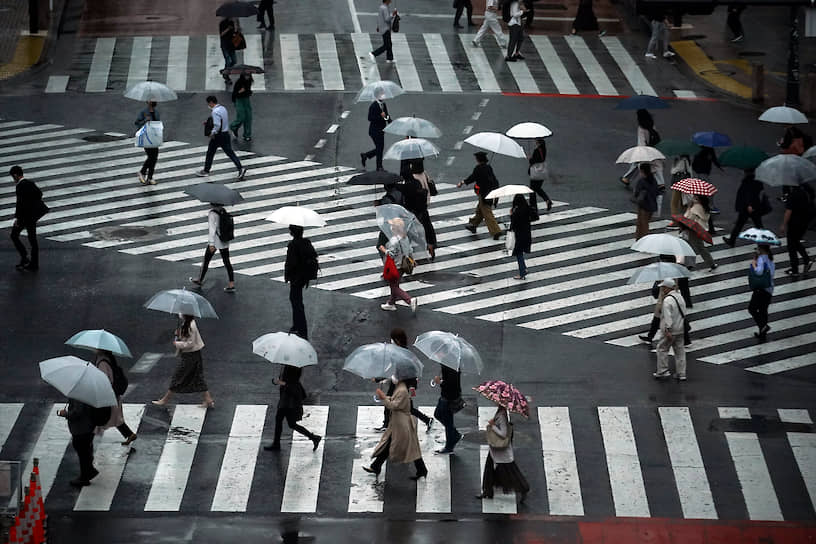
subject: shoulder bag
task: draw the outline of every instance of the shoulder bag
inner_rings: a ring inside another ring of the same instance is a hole
[[[401,260],[400,269],[403,273],[410,275],[413,271],[415,267],[416,263],[412,257],[408,256],[403,256]]]
[[[486,433],[486,438],[489,446],[496,448],[506,448],[511,445],[513,433],[513,424],[508,422],[508,431],[506,436],[502,437],[493,430],[493,426],[488,426]]]
[[[246,42],[243,34],[240,30],[234,32],[232,38],[232,45],[235,50],[242,50],[246,48]]]
[[[688,319],[686,317],[679,304],[679,303],[675,297],[670,295],[666,298],[670,298],[674,299],[676,304],[677,304],[678,310],[683,320],[684,332],[687,336],[691,330],[691,326]]]
[[[548,170],[546,166],[546,162],[542,161],[543,162],[537,162],[531,165],[529,175],[531,180],[540,181],[546,181],[548,178]]]
[[[771,287],[772,279],[769,266],[765,266],[763,271],[761,274],[757,274],[753,267],[749,267],[748,280],[750,290],[766,289]]]

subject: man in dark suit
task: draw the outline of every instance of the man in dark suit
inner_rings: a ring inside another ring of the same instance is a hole
[[[469,221],[465,228],[475,234],[478,226],[484,221],[494,239],[498,240],[502,232],[492,213],[494,199],[486,200],[485,196],[493,190],[498,188],[499,184],[490,166],[485,152],[481,151],[474,153],[477,163],[471,175],[457,184],[458,188],[475,182],[475,190],[478,196],[478,201],[474,216]]]
[[[293,238],[288,244],[284,272],[284,280],[290,284],[290,300],[293,317],[293,324],[289,331],[305,339],[308,339],[307,324],[303,300],[303,289],[308,287],[311,272],[309,261],[315,262],[318,256],[309,239],[303,236],[303,226],[289,225],[289,231]]]
[[[376,166],[377,170],[383,170],[382,162],[384,146],[384,129],[391,120],[385,103],[381,97],[371,103],[368,113],[369,129],[369,134],[376,148],[360,154],[362,165],[364,169],[368,158],[376,157]]]
[[[11,168],[9,173],[15,183],[16,201],[15,220],[13,224],[10,237],[21,258],[20,262],[16,267],[19,271],[24,269],[34,271],[38,270],[39,265],[38,254],[38,244],[36,234],[36,223],[48,209],[42,201],[42,194],[38,187],[32,181],[25,179],[22,168],[16,165]],[[25,228],[31,248],[30,259],[25,247],[20,240],[20,234]]]

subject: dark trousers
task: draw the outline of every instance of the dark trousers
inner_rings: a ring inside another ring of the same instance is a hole
[[[416,214],[416,215],[423,227],[426,240],[427,244],[435,248],[436,248],[437,244],[436,232],[430,218],[429,213],[427,209],[424,210]]]
[[[298,424],[294,414],[289,409],[278,408],[275,416],[275,420],[274,443],[279,445],[282,432],[282,424],[285,419],[289,427],[294,431],[298,432],[310,439],[313,439],[315,435],[302,426]]]
[[[230,137],[228,132],[218,132],[211,138],[209,142],[205,160],[204,171],[209,172],[211,168],[214,156],[219,146],[232,161],[238,170],[242,170],[242,165],[232,149]]]
[[[543,189],[544,180],[533,180],[531,179],[529,183],[530,187],[534,192],[530,196],[530,205],[533,210],[537,213],[537,199],[536,195],[540,196],[545,203],[551,200],[548,195]]]
[[[308,339],[307,324],[303,299],[303,292],[304,284],[297,282],[290,282],[290,287],[289,298],[292,310],[292,315],[293,323],[290,332],[293,332],[304,339]]]
[[[383,165],[382,165],[384,146],[384,132],[380,130],[375,131],[369,131],[369,135],[374,144],[375,148],[364,153],[367,159],[369,159],[376,156],[376,165],[377,169],[382,169]]]
[[[800,254],[803,260],[803,265],[806,266],[809,262],[809,258],[804,246],[801,241],[806,231],[807,225],[789,225],[788,227],[787,240],[790,264],[793,271],[798,273],[799,265],[799,258]]]
[[[448,399],[440,396],[433,416],[444,425],[446,438],[445,447],[446,450],[452,450],[461,438],[461,435],[455,427],[454,414],[449,405]]]
[[[93,461],[93,443],[94,433],[86,433],[72,436],[72,445],[79,459],[80,470],[80,474],[79,478],[83,480],[90,480],[93,476],[94,472]]]
[[[417,418],[425,424],[428,425],[431,420],[431,418],[420,411],[413,406],[413,401],[410,401],[411,406],[410,413],[413,416]],[[390,410],[384,407],[384,414],[383,427],[387,427],[390,421]]]
[[[229,259],[229,249],[227,248],[218,250],[227,273],[229,281],[234,282],[234,271]],[[214,253],[210,251],[208,246],[205,250],[202,266],[199,278],[199,281],[203,282]]]
[[[159,152],[159,148],[146,148],[144,149],[146,156],[146,158],[142,166],[140,171],[148,180],[152,179],[157,161]]]
[[[689,278],[685,277],[681,278],[677,278],[677,282],[679,290],[687,308],[692,308],[693,306],[690,291],[689,282]]]
[[[29,260],[31,266],[38,267],[38,245],[36,233],[36,222],[31,222],[22,227],[18,222],[18,224],[12,227],[10,238],[21,257],[21,261]],[[25,228],[31,248],[30,260],[25,247],[20,240],[20,234]]]
[[[728,27],[734,35],[735,38],[743,35],[743,28],[740,19],[741,14],[745,7],[743,6],[729,6],[727,10],[727,25]]]
[[[133,432],[126,423],[124,423],[116,427],[117,429],[123,437],[127,439],[128,438],[135,433],[133,433]]]
[[[371,468],[378,472],[380,471],[382,466],[388,458],[390,450],[390,440],[389,440],[382,452],[377,456],[374,459],[371,465]],[[421,457],[413,462],[416,468],[417,474],[427,474],[427,469],[422,458]]]
[[[386,51],[386,58],[389,60],[393,60],[393,56],[391,35],[391,31],[389,30],[382,34],[383,45],[372,52],[373,56],[377,56]]]
[[[740,211],[736,222],[728,239],[730,246],[734,244],[737,237],[743,228],[748,219],[751,219],[755,227],[762,229],[763,225],[761,215],[756,211],[750,214],[746,211]]]
[[[274,11],[273,0],[262,0],[258,6],[258,10],[257,21],[262,24],[265,24],[264,12],[268,15],[270,23],[268,26],[274,28],[275,26]]]
[[[761,329],[768,324],[768,308],[771,301],[772,295],[764,289],[754,289],[749,304],[748,310],[755,322],[758,328]]]
[[[466,10],[467,14],[467,20],[469,25],[474,25],[474,22],[472,21],[473,7],[471,0],[459,0],[457,4],[454,20],[454,24],[459,24],[462,13]]]
[[[523,38],[523,27],[520,25],[508,25],[509,37],[507,53],[507,57],[510,58],[519,53]]]

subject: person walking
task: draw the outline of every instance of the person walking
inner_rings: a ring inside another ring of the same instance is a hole
[[[652,288],[652,295],[656,300],[652,319],[648,333],[644,335],[639,335],[638,337],[643,343],[651,344],[660,329],[660,321],[662,313],[662,304],[665,293],[660,288],[660,281],[656,281]],[[680,292],[685,304],[685,308],[692,308],[691,303],[690,292],[688,282],[688,277],[683,277],[679,278],[673,278]],[[659,255],[659,261],[681,264],[684,259],[682,256],[664,255]],[[687,346],[691,345],[690,332],[689,328],[684,328],[684,345]]]
[[[406,378],[404,381],[409,391],[410,407],[410,413],[426,425],[426,433],[430,431],[434,420],[414,407],[412,399],[418,386],[418,380],[415,378]],[[407,336],[404,330],[400,328],[392,328],[390,335],[390,342],[402,348],[408,348],[408,341]],[[387,429],[390,419],[390,410],[384,407],[384,417],[382,427],[375,430],[384,431]],[[392,380],[388,379],[389,386],[385,396],[392,396],[396,389],[396,385]],[[377,378],[373,381],[382,382],[388,378]]]
[[[711,177],[712,167],[716,166],[722,173],[723,169],[719,162],[714,148],[706,146],[700,146],[700,150],[695,155],[692,161],[692,169],[695,176],[711,183]],[[710,207],[711,214],[719,214],[720,210],[713,205],[713,196]],[[709,223],[708,228],[712,235],[715,233],[713,218]]]
[[[755,179],[754,169],[745,169],[745,174],[737,191],[735,203],[735,210],[738,214],[734,227],[729,236],[723,237],[724,243],[730,247],[734,247],[737,237],[742,230],[745,224],[750,217],[755,227],[762,229],[763,225],[762,219],[763,207],[762,197],[763,193],[763,186],[761,182]]]
[[[490,445],[483,472],[481,493],[476,496],[477,499],[492,499],[496,488],[501,488],[504,493],[516,492],[520,495],[519,501],[524,502],[530,490],[530,485],[514,461],[514,452],[512,444],[513,430],[508,414],[507,409],[499,405],[495,414],[487,423],[486,432],[494,435],[501,439],[507,440],[507,446],[501,447]]]
[[[203,393],[203,407],[208,408],[214,407],[215,403],[209,391],[204,375],[203,362],[201,352],[205,345],[199,332],[195,318],[191,315],[181,315],[182,323],[180,327],[176,329],[173,344],[176,349],[176,356],[180,358],[167,390],[161,399],[151,401],[154,405],[163,406],[169,403],[173,394]]]
[[[159,151],[159,147],[152,147],[150,148],[144,147],[146,158],[138,174],[139,181],[144,185],[155,185],[156,181],[153,176],[157,162]],[[153,101],[147,101],[147,105],[139,114],[134,124],[140,128],[150,121],[160,121],[160,117],[156,107],[157,103]]]
[[[659,136],[655,130],[654,125],[654,120],[650,113],[645,109],[638,109],[636,112],[637,123],[636,140],[638,146],[651,146],[656,145],[659,141]],[[630,163],[629,167],[626,173],[619,179],[625,186],[629,187],[631,183],[630,177],[634,174],[639,172],[640,163]],[[662,185],[662,161],[653,161],[655,167],[659,167],[661,170],[659,181]],[[653,168],[653,173],[656,173],[657,168]]]
[[[668,350],[672,348],[675,356],[676,379],[680,381],[686,381],[686,356],[683,335],[685,327],[685,306],[681,297],[677,297],[674,293],[676,285],[674,279],[665,279],[660,284],[663,297],[660,327],[661,336],[657,346],[657,368],[653,375],[656,379],[663,379],[671,376],[668,361]]]
[[[252,94],[251,86],[253,82],[252,76],[249,72],[245,71],[240,75],[238,80],[233,88],[232,96],[232,100],[235,105],[236,113],[236,117],[230,124],[230,129],[238,140],[239,137],[238,129],[243,126],[244,141],[248,142],[252,140],[252,107],[250,98]]]
[[[460,29],[464,27],[459,23],[462,15],[466,10],[467,16],[467,26],[476,26],[472,19],[473,13],[473,6],[471,0],[454,0],[455,15],[453,24],[454,28]]]
[[[317,264],[318,255],[309,239],[303,236],[304,227],[296,225],[289,225],[289,229],[292,239],[288,244],[284,270],[284,279],[290,286],[289,298],[292,310],[293,323],[289,330],[304,339],[308,339],[307,323],[303,301],[303,289],[308,287],[314,268]]]
[[[100,434],[109,428],[115,427],[125,439],[121,444],[127,446],[137,439],[137,434],[132,431],[125,421],[122,404],[122,399],[121,395],[117,395],[117,405],[111,408],[111,416],[108,422],[104,426],[96,427],[96,433]],[[115,375],[114,369],[118,367],[118,363],[113,353],[107,350],[97,349],[94,365],[106,375],[113,388]]]
[[[237,59],[235,46],[233,42],[233,38],[237,30],[236,22],[229,18],[223,18],[219,24],[220,46],[225,62],[225,66],[221,73],[227,86],[232,84],[228,70],[237,63]]]
[[[753,293],[749,303],[748,310],[755,322],[758,330],[753,335],[761,342],[765,342],[770,329],[768,315],[768,309],[773,295],[775,267],[773,256],[770,246],[766,244],[758,244],[753,259],[749,266],[749,284]]]
[[[547,193],[543,189],[543,184],[548,178],[548,170],[546,166],[547,149],[544,138],[536,138],[537,145],[528,159],[529,163],[528,170],[529,180],[529,184],[533,192],[530,196],[530,206],[537,221],[539,215],[536,197],[537,193],[546,203],[548,213],[551,209],[553,204]]]
[[[745,5],[737,4],[730,4],[727,8],[727,26],[734,36],[731,40],[732,43],[736,43],[741,42],[744,38],[744,30],[740,20],[742,12],[745,10]]]
[[[593,6],[593,0],[579,0],[577,12],[571,28],[571,34],[575,36],[578,32],[585,31],[599,31],[598,21],[594,13]],[[600,32],[602,37],[606,32]]]
[[[411,403],[408,388],[405,380],[398,380],[395,375],[390,378],[395,385],[394,395],[388,396],[378,387],[376,394],[390,414],[388,425],[384,433],[372,454],[373,462],[368,466],[364,466],[362,470],[378,476],[385,461],[397,463],[415,463],[416,474],[409,479],[416,481],[427,476],[428,471],[423,461],[418,439],[415,421],[410,412]]]
[[[416,312],[418,301],[417,297],[412,297],[399,286],[401,274],[411,272],[403,269],[403,258],[413,259],[411,245],[406,233],[404,222],[400,217],[389,220],[393,235],[386,245],[381,245],[377,248],[385,258],[391,257],[397,269],[396,277],[385,278],[390,288],[390,295],[386,302],[380,306],[383,311],[396,311],[396,299],[402,300],[410,306],[412,313]]]
[[[488,31],[491,31],[497,39],[501,48],[505,48],[507,44],[502,31],[498,16],[499,0],[486,0],[486,4],[483,22],[472,42],[473,45],[477,47],[480,45],[481,41]]]
[[[274,0],[259,0],[258,9],[257,20],[259,24],[257,28],[260,29],[275,29],[274,6]],[[269,21],[269,25],[265,25],[265,14],[268,15]]]
[[[675,57],[675,53],[669,50],[669,27],[670,23],[664,9],[659,7],[653,7],[650,19],[651,29],[651,35],[647,47],[645,57],[649,59],[657,59],[655,53],[659,47],[662,51],[662,57],[667,58]]]
[[[513,62],[520,60],[524,60],[524,58],[520,53],[520,48],[524,38],[523,33],[522,19],[526,11],[526,6],[517,0],[513,0],[509,5],[509,19],[507,22],[509,34],[507,53],[504,61]]]
[[[18,164],[10,168],[9,174],[15,182],[15,188],[16,204],[14,218],[10,235],[12,242],[20,256],[20,262],[15,266],[19,270],[37,271],[39,267],[39,249],[36,231],[37,222],[48,210],[42,199],[42,193],[33,181],[25,179],[23,170]],[[30,246],[30,256],[20,239],[20,234],[24,229],[26,233]]]
[[[785,200],[785,211],[780,229],[780,234],[787,235],[788,250],[791,267],[784,273],[795,278],[799,278],[799,256],[802,256],[803,272],[807,275],[813,264],[813,260],[809,258],[808,254],[802,242],[808,226],[816,214],[814,210],[814,199],[813,190],[807,185],[801,185],[792,188]]]
[[[460,188],[464,185],[474,184],[474,189],[478,198],[474,216],[470,218],[465,228],[475,235],[478,226],[484,221],[494,240],[498,240],[502,232],[493,215],[492,209],[494,205],[494,200],[486,200],[484,196],[500,186],[491,167],[488,163],[487,153],[480,151],[474,154],[477,164],[470,176],[459,182],[456,187]]]
[[[403,192],[406,198],[405,208],[416,216],[422,225],[426,237],[427,249],[432,262],[435,258],[435,251],[437,244],[437,239],[435,229],[431,221],[428,208],[430,203],[431,193],[436,194],[436,186],[424,171],[424,161],[420,159],[409,160],[408,170],[403,187]]]
[[[274,441],[263,448],[268,451],[275,451],[280,450],[280,442],[282,431],[282,424],[285,419],[290,428],[311,440],[313,444],[313,452],[317,449],[322,439],[320,435],[314,434],[302,426],[297,422],[303,419],[303,404],[307,394],[300,381],[302,369],[291,365],[284,365],[279,378],[273,380],[273,384],[280,386],[280,395],[275,418]]]
[[[684,216],[696,222],[703,229],[709,229],[710,211],[709,197],[702,195],[693,195],[692,204],[685,213]],[[701,256],[711,272],[714,271],[718,266],[714,261],[703,240],[691,229],[681,225],[681,233],[684,233],[684,238],[692,247],[697,255]]]
[[[376,62],[376,57],[385,52],[386,54],[386,60],[389,64],[394,62],[392,46],[391,32],[393,17],[397,14],[397,10],[389,11],[391,0],[382,0],[382,4],[378,7],[377,24],[377,32],[381,34],[383,43],[380,47],[369,53],[370,59]]]
[[[462,398],[460,372],[441,364],[441,374],[433,377],[433,384],[440,386],[440,396],[433,415],[445,428],[445,444],[443,448],[434,452],[442,455],[449,455],[453,453],[455,447],[464,436],[456,429],[455,424],[454,414],[464,406]]]
[[[221,239],[225,234],[221,233],[220,226],[222,213],[229,215],[221,204],[211,203],[211,207],[208,213],[208,243],[204,253],[202,265],[198,278],[189,277],[189,281],[198,286],[202,285],[210,263],[217,248],[221,257],[223,264],[228,276],[228,285],[224,288],[224,292],[235,293],[234,271],[229,258],[229,239]]]
[[[636,185],[632,198],[637,207],[637,213],[635,239],[638,240],[649,233],[649,222],[654,212],[658,209],[657,204],[657,199],[659,187],[655,178],[652,172],[652,167],[651,163],[641,163],[639,168],[641,173]]]
[[[218,103],[218,99],[214,96],[210,95],[206,99],[208,106],[211,110],[211,115],[213,127],[209,137],[210,138],[206,154],[204,168],[195,174],[200,177],[208,177],[211,169],[215,153],[220,147],[224,152],[232,161],[236,167],[238,172],[234,181],[244,181],[248,169],[243,167],[240,161],[233,151],[228,130],[230,125],[228,113],[226,108]]]
[[[372,140],[374,144],[374,149],[361,153],[360,154],[363,169],[365,169],[367,159],[376,157],[376,170],[381,171],[384,169],[382,164],[384,147],[384,129],[391,121],[387,106],[382,98],[378,98],[370,104],[368,113],[369,129],[369,136]]]
[[[84,487],[90,485],[90,481],[100,473],[94,466],[93,443],[95,426],[92,415],[94,408],[75,399],[69,399],[67,407],[58,411],[56,415],[66,418],[72,439],[72,445],[78,457],[80,469],[80,475],[69,482],[72,487]]]
[[[513,277],[517,280],[526,280],[527,269],[524,257],[524,253],[531,253],[531,247],[532,238],[531,229],[531,222],[533,218],[533,213],[522,193],[514,196],[510,217],[511,221],[510,225],[510,229],[514,234],[515,238],[515,242],[512,253],[516,258],[518,265],[519,274]]]
[[[671,185],[687,178],[691,177],[691,161],[689,155],[682,155],[674,159],[670,172],[671,176]],[[684,193],[673,189],[671,189],[670,209],[671,215],[680,215],[685,212],[686,206],[683,202]],[[678,227],[673,224],[667,227],[675,231]]]

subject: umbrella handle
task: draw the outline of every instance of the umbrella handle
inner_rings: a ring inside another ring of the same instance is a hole
[[[430,387],[434,388],[437,387],[437,384],[436,384],[434,379],[431,379],[430,382]]]

